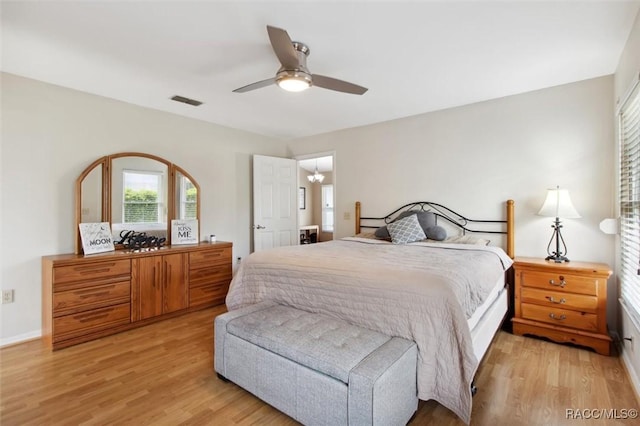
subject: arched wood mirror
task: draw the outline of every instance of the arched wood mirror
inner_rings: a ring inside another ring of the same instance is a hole
[[[114,241],[118,242],[123,234],[129,231],[142,232],[171,241],[171,220],[200,219],[200,188],[196,181],[182,168],[162,158],[150,154],[130,152],[109,155],[98,159],[83,171],[76,181],[76,253],[82,253],[82,245],[78,225],[82,223],[97,222],[110,222]],[[123,248],[116,244],[116,249]]]

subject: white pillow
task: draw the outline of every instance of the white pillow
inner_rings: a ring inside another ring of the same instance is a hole
[[[399,220],[395,221],[387,225],[387,228],[391,237],[393,244],[405,244],[426,239],[426,236],[418,220],[417,215],[412,215]]]
[[[490,240],[476,237],[471,235],[466,234],[464,235],[456,236],[448,238],[441,242],[450,243],[461,244],[465,244],[482,245],[487,246],[490,244]]]

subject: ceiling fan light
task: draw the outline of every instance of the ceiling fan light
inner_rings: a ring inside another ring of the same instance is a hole
[[[284,90],[291,92],[300,92],[305,90],[310,87],[310,83],[307,79],[299,77],[285,77],[277,81],[278,86]]]

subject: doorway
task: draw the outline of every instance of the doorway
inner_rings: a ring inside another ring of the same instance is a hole
[[[335,228],[335,192],[334,153],[321,153],[298,157],[298,178],[299,186],[298,209],[298,223],[300,235],[300,244],[307,244],[333,240]]]

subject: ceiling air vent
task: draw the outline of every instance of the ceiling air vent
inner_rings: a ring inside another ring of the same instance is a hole
[[[180,102],[194,106],[200,106],[203,102],[199,101],[181,96],[177,95],[175,95],[170,99],[175,101]]]

